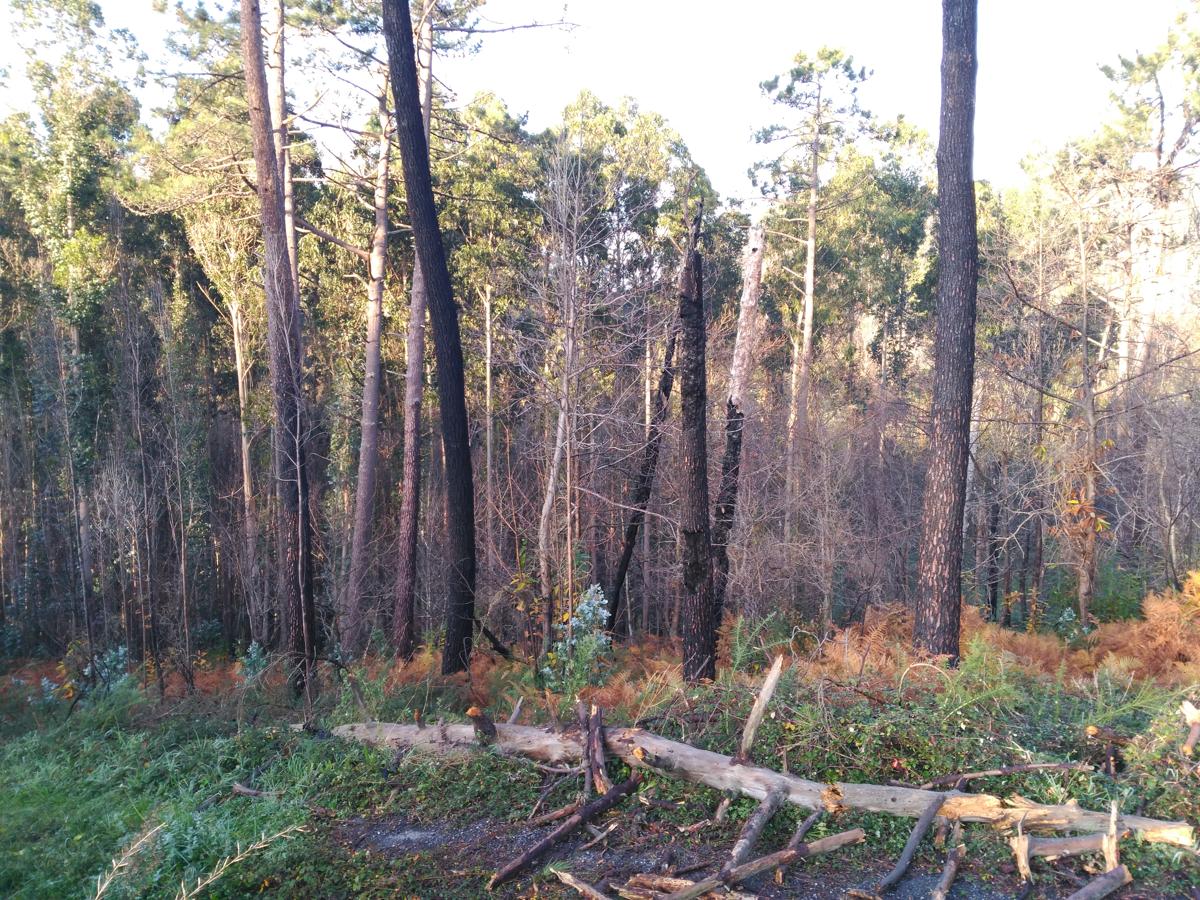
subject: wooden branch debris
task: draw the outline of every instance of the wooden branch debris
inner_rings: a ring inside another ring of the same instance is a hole
[[[512,725],[518,722],[522,709],[524,698],[523,696],[518,696],[516,703],[507,721],[507,724]]]
[[[917,849],[929,829],[942,806],[942,796],[935,796],[926,807],[911,832],[901,856],[894,867],[876,886],[874,896],[882,896],[899,882],[910,866]]]
[[[1125,865],[1120,865],[1090,882],[1082,888],[1069,896],[1066,900],[1097,900],[1132,882],[1132,876]]]
[[[641,772],[634,772],[629,779],[615,786],[606,793],[582,807],[550,834],[497,871],[489,881],[487,887],[489,891],[508,880],[556,844],[579,828],[586,822],[612,808],[638,787],[643,777]]]
[[[739,750],[731,759],[731,763],[743,765],[750,763],[750,752],[757,730],[761,723],[782,673],[784,658],[780,653],[775,658],[759,692],[744,726]]]
[[[625,884],[617,889],[618,895],[625,900],[663,900],[664,896],[689,888],[695,884],[692,880],[676,876],[648,873],[632,875]],[[713,893],[712,897],[720,896],[720,900],[754,900],[754,896],[726,889]]]
[[[774,790],[759,802],[758,808],[747,820],[734,846],[729,859],[721,869],[720,878],[725,879],[739,866],[746,862],[758,839],[771,818],[784,802],[784,795],[782,791]]]
[[[692,900],[729,885],[736,885],[762,872],[789,864],[799,858],[798,850],[781,850],[767,855],[741,865],[716,877],[697,882],[690,887],[686,887],[667,896],[666,900]]]
[[[1106,843],[1110,838],[1109,834],[1097,833],[1060,838],[1037,838],[1024,833],[1009,840],[1019,869],[1024,877],[1029,878],[1029,861],[1035,857],[1045,858],[1049,861],[1071,856],[1103,852]],[[1117,833],[1118,840],[1129,836],[1130,832],[1126,830]]]
[[[577,721],[580,734],[580,741],[582,757],[582,767],[584,778],[583,794],[585,798],[590,797],[594,786],[598,793],[603,793],[604,789],[593,783],[594,769],[592,758],[593,745],[590,736],[590,729],[588,713],[583,701],[578,701],[576,708]]]
[[[1086,763],[1067,762],[1063,763],[1036,763],[1003,767],[973,772],[952,774],[939,777],[920,785],[920,789],[929,790],[940,787],[952,787],[956,790],[962,790],[967,782],[984,777],[996,777],[1035,771],[1049,770],[1089,772],[1094,771],[1094,767]]]
[[[569,872],[555,869],[554,873],[562,883],[570,887],[587,900],[611,900],[608,896],[591,885],[577,878]]]
[[[931,900],[947,900],[949,892],[960,865],[965,856],[966,848],[961,839],[962,835],[962,822],[955,822],[950,841],[950,847],[942,875],[931,894]]]
[[[825,814],[825,809],[818,809],[812,813],[798,825],[792,837],[787,845],[786,849],[798,849],[803,846],[804,838],[811,829]],[[774,880],[776,884],[783,884],[784,867],[778,867],[774,874]]]
[[[1119,811],[1114,800],[1107,832],[1059,838],[1037,838],[1021,832],[1009,842],[1014,854],[1019,872],[1025,881],[1032,881],[1031,858],[1041,857],[1050,861],[1061,858],[1091,853],[1104,852],[1107,872],[1119,866],[1119,841],[1131,835],[1129,829],[1119,827]]]
[[[1200,739],[1200,709],[1190,701],[1184,700],[1181,704],[1180,711],[1189,729],[1188,735],[1181,747],[1181,751],[1185,757],[1190,757]]]
[[[1106,861],[1105,870],[1110,872],[1120,866],[1119,849],[1119,844],[1121,837],[1118,833],[1119,808],[1117,800],[1113,800],[1111,806],[1111,813],[1109,831],[1102,837],[1102,848]]]
[[[587,723],[587,735],[589,751],[588,756],[592,774],[592,778],[598,792],[606,792],[611,788],[612,783],[607,773],[605,762],[604,727],[602,710],[594,703],[591,708]]]
[[[1109,827],[1108,814],[1081,809],[1077,803],[1040,804],[1015,796],[1003,799],[994,795],[951,792],[941,795],[919,789],[882,785],[843,783],[827,785],[760,767],[730,765],[730,757],[670,740],[636,728],[606,728],[605,749],[634,768],[651,768],[665,775],[760,799],[776,788],[784,792],[787,802],[811,809],[855,809],[918,818],[935,799],[942,798],[937,814],[966,822],[980,822],[1012,830],[1022,821],[1025,828],[1104,833]],[[422,748],[438,752],[469,751],[475,739],[471,725],[451,724],[439,729],[418,729],[414,724],[356,723],[332,729],[338,737],[397,748]],[[497,747],[501,752],[521,755],[552,764],[578,762],[582,756],[580,743],[570,734],[556,734],[538,727],[498,725]],[[1193,828],[1186,822],[1171,822],[1126,815],[1122,824],[1141,839],[1191,848],[1194,840]]]

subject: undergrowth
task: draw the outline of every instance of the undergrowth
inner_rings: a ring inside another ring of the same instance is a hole
[[[579,784],[493,752],[448,758],[391,753],[288,727],[304,716],[270,666],[220,693],[160,701],[134,676],[104,694],[50,701],[27,671],[0,683],[0,896],[27,898],[91,897],[108,874],[103,897],[171,897],[217,873],[204,897],[480,896],[486,876],[501,861],[486,853],[465,862],[435,853],[376,853],[344,837],[357,824],[390,820],[447,828],[492,821],[502,833],[518,831],[541,794],[543,811],[572,801]],[[1113,799],[1128,813],[1200,823],[1200,770],[1179,755],[1179,701],[1197,688],[1181,679],[1190,661],[1158,661],[1161,678],[1151,680],[1137,651],[1179,639],[1127,623],[1124,636],[1099,634],[1090,650],[1073,650],[1042,635],[997,636],[995,627],[969,619],[961,664],[953,671],[908,656],[904,615],[883,611],[861,626],[820,639],[774,617],[761,623],[732,623],[721,642],[726,663],[716,684],[685,686],[669,645],[650,642],[617,648],[607,682],[578,688],[578,698],[603,705],[609,722],[627,722],[719,752],[732,753],[766,665],[776,651],[791,657],[752,752],[756,763],[822,781],[919,783],[952,773],[1043,761],[1092,763],[1094,771],[1043,771],[974,780],[970,790],[1105,810]],[[323,727],[354,720],[461,721],[467,705],[481,705],[503,720],[521,699],[523,723],[543,723],[549,715],[539,676],[530,666],[481,654],[468,675],[437,677],[437,656],[426,650],[408,666],[375,657],[349,671],[329,669],[313,719]],[[754,803],[738,798],[723,823],[685,830],[712,816],[722,797],[715,791],[652,774],[640,790],[653,803],[628,805],[613,845],[633,853],[669,846],[711,856],[725,852]],[[867,831],[866,843],[804,865],[809,873],[869,872],[900,853],[912,822],[882,815],[842,813],[818,823],[813,838],[857,826]],[[1183,894],[1200,885],[1200,866],[1188,851],[1129,841],[1122,852],[1143,891]],[[1011,858],[1003,838],[980,826],[967,827],[969,877],[1014,886]],[[1147,614],[1186,624],[1200,585],[1183,599],[1149,598]],[[762,847],[780,847],[805,811],[790,806],[775,816]],[[1044,884],[1087,876],[1085,860],[1034,865]],[[1124,737],[1115,774],[1106,773],[1109,747],[1088,737],[1089,724]],[[569,723],[576,696],[551,696],[554,715]],[[940,856],[926,841],[917,863],[936,867]],[[553,877],[534,872],[541,895],[559,890]],[[234,784],[262,793],[236,796]]]

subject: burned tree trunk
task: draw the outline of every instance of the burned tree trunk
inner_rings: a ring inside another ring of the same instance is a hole
[[[663,366],[654,400],[654,409],[646,442],[630,505],[632,509],[625,530],[621,555],[607,594],[608,610],[607,629],[613,632],[616,627],[624,585],[635,547],[652,491],[664,432],[663,427],[669,410],[670,396],[675,376],[675,351],[678,333],[678,322],[672,324],[666,346]]]
[[[268,357],[273,399],[274,436],[273,453],[277,500],[277,538],[279,546],[280,584],[286,648],[292,664],[291,681],[298,691],[309,684],[315,653],[316,633],[307,474],[305,454],[306,439],[302,390],[302,356],[300,312],[293,278],[285,222],[283,189],[273,140],[264,63],[260,11],[257,0],[241,0],[241,42],[264,242],[263,271],[268,321]]]
[[[959,651],[960,585],[962,554],[961,525],[965,498],[973,383],[978,253],[972,164],[976,69],[976,0],[943,0],[943,42],[941,128],[937,158],[939,206],[938,240],[939,244],[935,364],[931,418],[930,459],[925,485],[913,642],[919,649],[957,659]]]
[[[698,211],[691,224],[679,281],[679,315],[681,330],[682,481],[680,527],[682,546],[682,624],[684,677],[691,681],[715,677],[716,635],[707,467],[706,323],[703,296],[702,258],[698,247],[701,215]]]
[[[764,235],[760,225],[750,228],[743,264],[743,284],[733,358],[731,364],[726,414],[725,441],[721,480],[717,496],[712,537],[712,548],[714,563],[714,625],[720,624],[729,570],[728,542],[735,518],[745,419],[745,397],[761,327],[761,317],[758,305],[761,293]]]
[[[458,320],[434,200],[413,47],[412,30],[407,0],[383,0],[383,25],[395,102],[396,127],[404,173],[409,217],[425,283],[434,338],[443,444],[445,456],[448,584],[446,636],[442,667],[445,675],[467,669],[474,629],[475,550],[474,495],[465,395],[463,361]]]

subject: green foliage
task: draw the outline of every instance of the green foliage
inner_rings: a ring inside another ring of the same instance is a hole
[[[541,673],[548,688],[567,697],[574,697],[580,689],[590,684],[600,683],[611,649],[611,640],[606,631],[607,607],[603,591],[599,585],[592,585],[579,599],[572,610],[564,615],[564,621],[555,627],[556,641],[544,657]]]
[[[245,683],[251,683],[257,680],[270,664],[270,658],[262,646],[256,641],[252,641],[245,652],[238,660],[241,680]]]

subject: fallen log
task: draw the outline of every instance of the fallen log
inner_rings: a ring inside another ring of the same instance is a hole
[[[1126,866],[1122,865],[1092,880],[1082,888],[1069,896],[1066,900],[1098,900],[1130,883],[1133,879]]]
[[[731,764],[730,757],[663,738],[638,728],[609,728],[605,730],[605,749],[634,768],[651,768],[663,774],[761,800],[773,790],[782,790],[787,802],[810,809],[852,809],[918,818],[939,794],[915,788],[853,783],[824,784],[760,767]],[[1002,798],[993,795],[952,792],[944,794],[938,814],[952,819],[990,824],[1000,829],[1015,829],[1019,821],[1025,828],[1081,832],[1105,832],[1109,828],[1109,814],[1082,809],[1077,803],[1040,804],[1017,796]],[[470,752],[475,739],[471,725],[450,724],[437,729],[386,723],[357,723],[335,727],[332,733],[343,738],[393,748],[422,748],[437,752]],[[552,764],[578,762],[583,755],[576,735],[555,733],[536,727],[499,724],[495,749]],[[1187,824],[1128,815],[1121,822],[1142,840],[1191,847],[1194,840],[1193,827]]]
[[[642,773],[634,772],[630,778],[612,788],[605,794],[585,805],[564,822],[549,835],[497,871],[489,881],[487,887],[489,891],[508,880],[530,863],[538,858],[551,847],[581,827],[584,823],[610,809],[632,792],[641,783]]]

